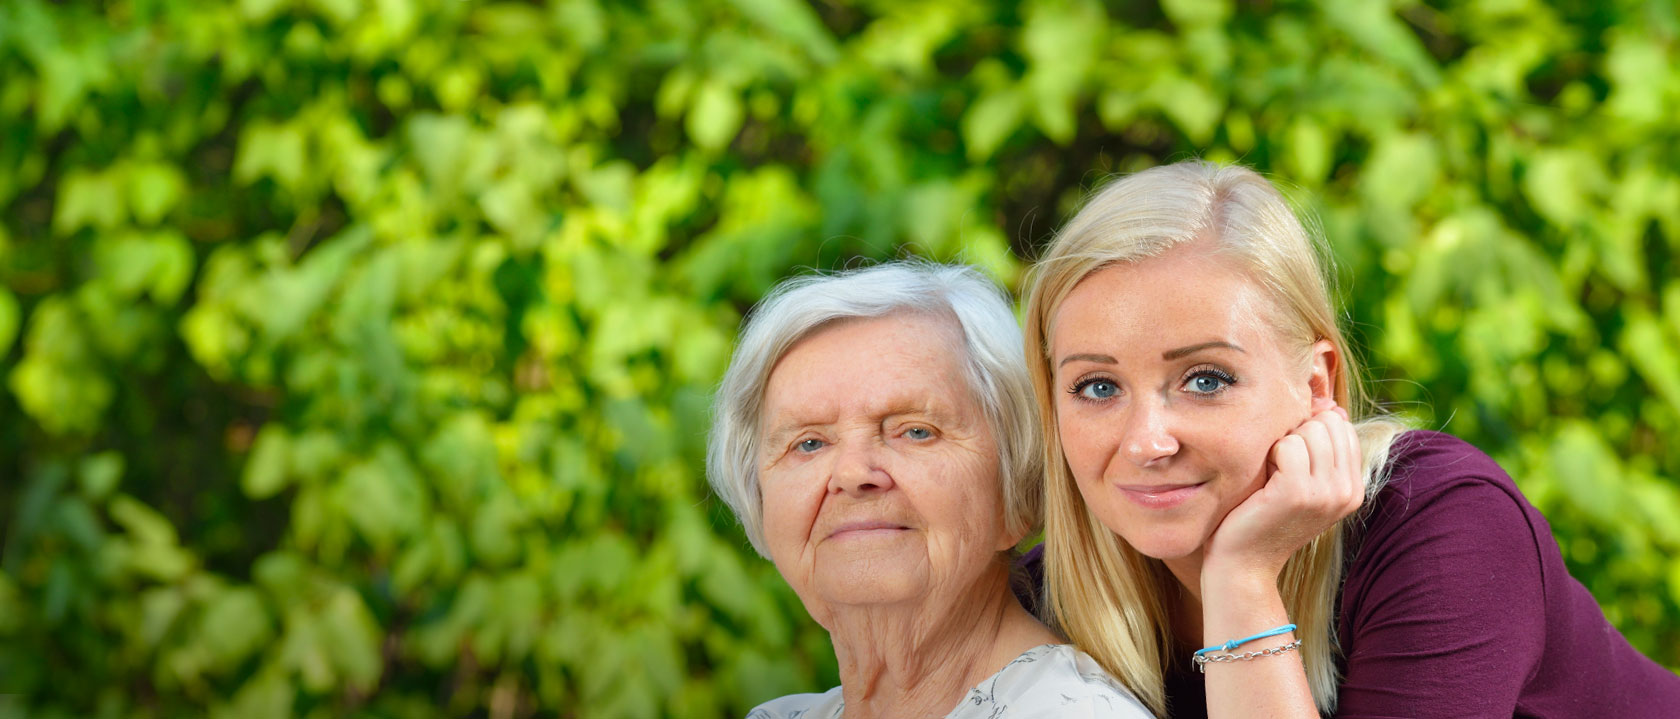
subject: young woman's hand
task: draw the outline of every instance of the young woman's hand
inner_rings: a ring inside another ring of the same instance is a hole
[[[1272,446],[1268,458],[1269,477],[1262,487],[1227,514],[1208,541],[1203,567],[1204,577],[1208,571],[1261,575],[1273,582],[1290,556],[1312,539],[1360,507],[1365,493],[1358,436],[1345,411],[1327,399],[1314,403],[1315,414]]]

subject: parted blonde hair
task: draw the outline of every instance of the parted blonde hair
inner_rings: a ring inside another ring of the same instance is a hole
[[[1381,487],[1390,446],[1406,426],[1379,412],[1362,390],[1354,357],[1338,325],[1332,304],[1325,248],[1302,225],[1279,192],[1260,175],[1244,167],[1189,161],[1149,169],[1112,182],[1093,195],[1056,237],[1033,269],[1026,311],[1026,356],[1040,413],[1041,437],[1046,449],[1045,581],[1048,618],[1160,715],[1167,713],[1163,674],[1174,659],[1170,615],[1178,587],[1162,562],[1142,555],[1108,529],[1085,505],[1057,436],[1054,371],[1049,352],[1053,318],[1064,299],[1081,280],[1100,269],[1116,264],[1147,261],[1172,247],[1201,237],[1212,241],[1215,252],[1238,263],[1271,300],[1271,320],[1287,350],[1297,350],[1305,362],[1315,341],[1328,339],[1339,355],[1332,377],[1334,399],[1353,416],[1361,443],[1367,500]],[[1302,643],[1302,658],[1317,708],[1332,713],[1336,702],[1335,601],[1342,578],[1344,537],[1353,518],[1349,517],[1320,535],[1290,557],[1278,581],[1283,601]]]

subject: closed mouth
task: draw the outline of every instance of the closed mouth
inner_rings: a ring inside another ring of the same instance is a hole
[[[1133,485],[1118,485],[1114,487],[1135,504],[1150,510],[1166,510],[1176,507],[1189,500],[1206,482],[1190,484]]]
[[[906,526],[897,523],[874,521],[865,521],[863,522],[854,522],[841,525],[829,533],[828,538],[834,538],[843,535],[861,536],[865,534],[878,532],[883,533],[907,530]]]
[[[1204,483],[1193,483],[1195,484],[1157,485],[1117,485],[1117,488],[1129,492],[1152,495],[1161,495],[1180,490],[1189,489],[1201,486]]]

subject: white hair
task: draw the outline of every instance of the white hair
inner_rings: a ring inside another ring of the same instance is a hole
[[[1007,297],[997,286],[973,268],[914,261],[898,261],[827,275],[805,275],[780,282],[750,313],[715,398],[707,455],[707,474],[714,491],[732,509],[757,553],[769,557],[764,540],[758,457],[764,395],[773,367],[797,342],[830,323],[848,319],[877,318],[897,313],[926,313],[953,320],[962,342],[958,348],[965,377],[998,447],[999,476],[1008,530],[1024,534],[1037,528],[1041,520],[1041,448],[1037,439],[1037,410],[1024,364],[1021,334]]]

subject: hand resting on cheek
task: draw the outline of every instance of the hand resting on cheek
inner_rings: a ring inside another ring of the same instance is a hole
[[[1326,398],[1315,398],[1313,408],[1316,413],[1274,443],[1268,455],[1266,483],[1226,515],[1208,541],[1203,572],[1211,568],[1219,571],[1276,577],[1292,553],[1360,507],[1365,497],[1359,440],[1345,410]]]

